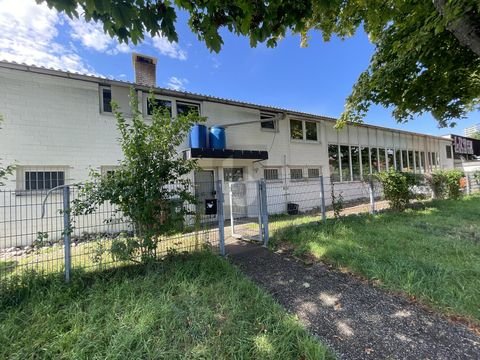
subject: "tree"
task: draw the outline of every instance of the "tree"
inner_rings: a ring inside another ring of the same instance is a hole
[[[138,98],[132,90],[131,95],[132,120],[127,121],[113,102],[112,106],[120,136],[119,140],[124,156],[115,171],[103,175],[95,171],[91,172],[91,180],[81,186],[80,195],[73,202],[73,215],[90,214],[106,201],[115,206],[121,214],[133,222],[137,237],[114,240],[111,250],[113,256],[122,260],[145,261],[155,258],[157,246],[162,236],[177,231],[183,225],[186,215],[193,215],[190,205],[195,203],[195,198],[191,191],[190,181],[187,175],[196,168],[196,161],[185,159],[177,153],[177,148],[184,140],[187,133],[193,124],[205,120],[193,112],[172,119],[167,109],[155,108],[151,120],[146,122],[138,109]]]
[[[1,163],[0,165],[0,187],[4,186],[5,185],[4,180],[5,180],[7,176],[12,174],[15,168],[13,165],[3,166]],[[3,121],[3,118],[0,114],[0,126]],[[1,126],[0,128],[1,130]]]
[[[475,139],[480,140],[480,131],[478,131],[474,133],[469,136],[471,138]]]
[[[124,41],[140,42],[146,33],[165,36],[171,41],[178,41],[175,25],[177,8],[185,10],[190,14],[189,24],[193,32],[212,50],[218,52],[224,42],[218,30],[225,28],[236,34],[249,37],[252,47],[261,41],[272,47],[290,31],[301,35],[302,45],[307,45],[310,30],[321,31],[324,40],[328,41],[333,36],[344,38],[352,36],[361,25],[376,49],[369,66],[359,77],[346,103],[346,107],[340,122],[361,120],[373,103],[393,108],[393,115],[399,123],[410,120],[416,115],[431,111],[442,127],[454,125],[456,119],[464,117],[470,111],[480,108],[480,2],[476,0],[434,0],[412,1],[396,0],[338,1],[320,0],[274,0],[270,1],[212,0],[137,1],[131,0],[98,1],[86,0],[39,0],[72,17],[84,16],[86,20],[103,22],[105,32]]]

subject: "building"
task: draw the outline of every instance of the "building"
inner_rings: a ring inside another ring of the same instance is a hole
[[[480,170],[480,140],[451,134],[452,135],[446,135],[445,138],[450,139],[452,143],[452,151],[447,152],[447,158],[449,159],[454,158],[454,167],[460,169],[467,173],[471,173]]]
[[[480,133],[480,124],[476,124],[474,125],[473,125],[464,129],[464,136],[466,137],[470,137],[477,133]]]
[[[155,87],[155,58],[134,54],[135,83],[6,62],[0,62],[0,111],[4,119],[0,135],[0,157],[4,163],[16,163],[16,172],[7,181],[7,188],[15,191],[16,196],[32,196],[37,190],[45,190],[59,184],[81,182],[87,178],[91,167],[105,173],[114,169],[122,155],[117,139],[116,124],[109,101],[115,100],[128,118],[130,88],[134,88],[144,115],[147,120],[151,109],[148,102],[149,91],[153,89],[158,104],[167,107],[173,116],[191,109],[197,109],[201,115],[207,117],[207,126],[217,125],[225,127],[227,142],[226,150],[189,149],[187,139],[179,152],[196,159],[203,170],[192,177],[194,181],[212,183],[205,193],[214,194],[214,180],[222,180],[228,208],[228,184],[236,182],[263,179],[285,195],[285,202],[271,204],[272,211],[285,212],[288,201],[289,187],[301,183],[307,186],[316,182],[321,175],[335,184],[335,190],[343,192],[346,201],[359,197],[358,188],[366,174],[392,168],[422,173],[439,168],[454,168],[450,139],[363,124],[359,125],[350,124],[340,131],[334,129],[335,119],[296,111]],[[325,181],[326,193],[330,192],[330,181]]]

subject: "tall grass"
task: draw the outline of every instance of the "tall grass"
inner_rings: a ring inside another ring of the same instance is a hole
[[[325,347],[306,332],[295,318],[287,314],[271,297],[248,280],[227,262],[209,253],[198,253],[193,255],[172,257],[155,266],[139,266],[94,273],[76,273],[71,284],[67,285],[56,275],[47,276],[23,275],[15,284],[0,295],[0,359],[48,358],[62,359],[234,359],[252,358],[271,359],[322,359],[331,357]]]
[[[320,259],[340,267],[346,267],[352,271],[377,281],[386,288],[403,292],[437,308],[447,313],[467,316],[480,324],[480,196],[474,196],[456,200],[433,201],[424,210],[409,210],[403,213],[388,212],[373,216],[367,215],[346,217],[341,221],[330,221],[325,225],[304,220],[305,224],[280,228],[275,234],[272,242],[274,246],[286,241],[294,246],[297,254],[309,253]]]

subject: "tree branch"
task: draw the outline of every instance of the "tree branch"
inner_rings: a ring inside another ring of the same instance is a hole
[[[480,57],[480,34],[475,24],[470,17],[466,15],[455,20],[447,24],[448,29],[463,46],[467,47]],[[441,15],[445,17],[445,8],[446,0],[433,0],[434,7]]]

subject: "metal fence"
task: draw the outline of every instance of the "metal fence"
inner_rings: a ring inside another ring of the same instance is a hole
[[[29,270],[47,273],[64,272],[68,281],[70,272],[79,269],[101,269],[130,263],[114,257],[110,250],[113,243],[125,242],[129,239],[135,238],[136,232],[132,222],[121,214],[115,206],[107,202],[90,214],[73,215],[69,208],[73,201],[81,198],[82,194],[77,186],[63,186],[51,192],[43,190],[0,191],[0,283],[14,275],[19,275]],[[197,183],[189,189],[196,197],[198,203],[186,205],[187,209],[193,215],[186,215],[181,226],[174,235],[160,237],[156,250],[157,256],[162,257],[171,252],[190,252],[208,247],[216,251],[225,251],[220,241],[223,237],[223,202],[221,182],[214,183],[216,198],[210,192],[207,196],[204,189],[210,188],[212,184]],[[211,216],[206,209],[206,200],[214,200],[222,210]]]

